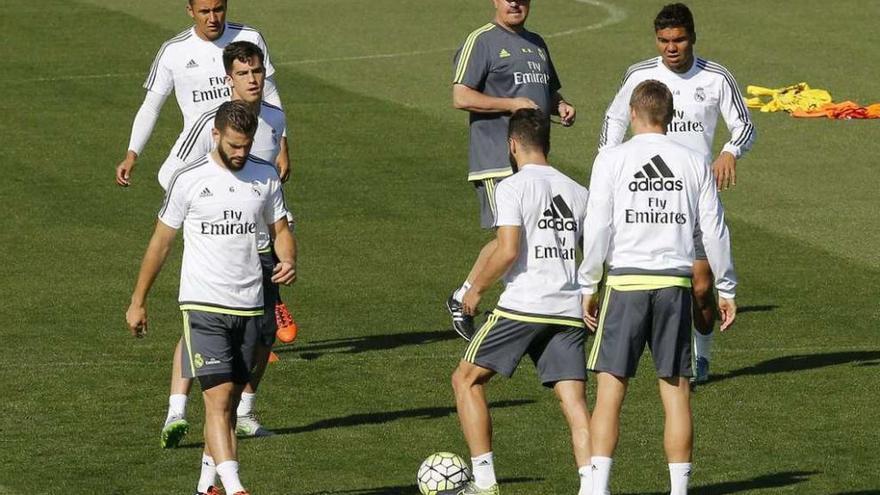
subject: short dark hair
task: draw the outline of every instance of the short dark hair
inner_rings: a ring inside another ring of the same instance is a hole
[[[550,149],[550,123],[549,118],[539,109],[523,108],[514,112],[510,118],[508,130],[508,139],[515,138],[519,143],[528,148],[534,148],[541,149],[545,155],[549,153]]]
[[[217,111],[215,118],[214,126],[218,131],[222,132],[228,128],[236,131],[251,137],[255,135],[258,125],[258,118],[250,105],[240,100],[228,101],[221,104]]]
[[[644,119],[652,125],[661,125],[665,127],[672,121],[674,109],[673,104],[673,97],[670,91],[666,85],[659,81],[650,79],[643,81],[635,87],[631,96],[630,105],[637,115]]]
[[[233,62],[237,60],[244,63],[248,63],[255,55],[263,66],[264,62],[264,53],[256,44],[246,41],[236,41],[226,46],[223,51],[223,62],[225,70],[227,74],[231,73]]]
[[[668,28],[683,27],[692,38],[695,34],[695,29],[693,16],[689,8],[682,3],[666,4],[657,15],[654,21],[654,26],[655,32]]]
[[[188,4],[189,4],[191,8],[195,0],[188,0]],[[228,3],[228,0],[223,0],[223,3],[225,7]]]

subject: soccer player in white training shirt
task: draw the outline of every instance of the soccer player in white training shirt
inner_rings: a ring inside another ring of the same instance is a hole
[[[185,371],[188,377],[200,379],[205,405],[205,446],[202,465],[216,465],[216,471],[203,469],[197,490],[201,494],[216,493],[214,476],[218,473],[228,494],[247,495],[239,478],[233,415],[253,365],[253,348],[263,309],[263,276],[257,246],[257,232],[268,227],[274,236],[276,252],[280,260],[274,268],[273,282],[288,284],[295,280],[295,241],[289,229],[279,175],[272,165],[252,160],[248,155],[257,127],[257,118],[245,102],[235,101],[222,104],[216,116],[214,135],[218,147],[210,154],[177,172],[170,182],[154,233],[143,260],[126,318],[130,330],[135,336],[142,337],[147,329],[146,297],[171,248],[178,228],[184,229],[184,246],[179,299],[184,321]]]
[[[584,329],[575,253],[581,235],[588,197],[586,189],[549,165],[547,155],[550,145],[549,119],[539,109],[519,109],[509,119],[509,150],[519,171],[503,181],[497,189],[496,247],[464,296],[463,304],[466,314],[475,315],[482,294],[503,276],[506,287],[488,321],[474,335],[452,378],[460,423],[471,453],[474,480],[463,488],[440,493],[468,495],[499,493],[494,468],[491,421],[483,387],[497,372],[510,378],[524,355],[529,355],[535,364],[542,384],[555,391],[571,431],[572,444],[581,484],[579,495],[589,495],[592,482],[589,458],[589,417],[585,395]]]
[[[179,145],[186,132],[200,115],[227,100],[230,94],[222,61],[222,52],[226,45],[235,41],[249,41],[259,46],[264,53],[267,80],[264,99],[275,106],[281,107],[281,102],[272,78],[275,70],[271,62],[263,36],[251,27],[226,21],[227,0],[188,0],[187,11],[195,24],[164,43],[159,50],[144,84],[146,92],[145,98],[134,120],[130,141],[126,156],[116,169],[116,182],[121,186],[130,186],[131,174],[153,130],[164,102],[173,90],[184,120],[182,131],[175,146]],[[284,175],[288,166],[283,157],[279,167]]]
[[[612,458],[618,440],[619,416],[629,379],[635,376],[638,363],[646,344],[650,347],[666,417],[664,443],[671,481],[671,495],[685,495],[690,474],[693,439],[689,378],[692,374],[691,337],[691,274],[695,256],[694,229],[698,222],[702,228],[702,239],[720,296],[721,331],[734,323],[736,279],[731,256],[729,236],[716,186],[704,154],[679,144],[666,132],[673,119],[673,96],[663,83],[649,79],[634,87],[631,98],[631,124],[634,137],[624,144],[603,149],[594,162],[590,184],[591,191],[584,230],[584,258],[578,274],[584,296],[585,322],[597,333],[586,366],[597,374],[597,396],[591,424],[594,485],[595,495],[607,495]],[[607,289],[600,313],[598,305],[598,287],[607,263]]]
[[[671,139],[703,154],[712,165],[718,189],[726,189],[736,182],[735,169],[737,160],[753,145],[756,134],[749,113],[733,76],[721,65],[695,56],[693,48],[696,41],[693,17],[686,5],[677,3],[664,6],[654,20],[657,47],[660,56],[632,65],[624,76],[621,88],[607,110],[599,141],[599,150],[619,144],[623,141],[629,122],[629,101],[632,91],[640,82],[650,79],[659,80],[669,87],[673,95],[675,108],[674,117],[667,130]],[[711,346],[715,318],[711,271],[697,231],[695,235],[697,253],[693,271],[693,290],[695,301],[694,321],[697,364],[694,383],[705,383],[708,379]],[[712,163],[712,146],[719,113],[727,125],[731,136],[716,159]]]
[[[282,110],[263,101],[262,94],[265,78],[262,52],[258,46],[245,40],[229,43],[223,52],[223,60],[232,93],[231,100],[245,102],[258,117],[258,126],[250,152],[252,159],[270,164],[275,163],[277,155],[282,151],[280,144],[284,141],[285,117]],[[272,434],[260,425],[253,410],[256,392],[266,367],[276,331],[275,313],[277,304],[281,304],[278,286],[270,281],[272,269],[275,263],[268,231],[261,229],[258,233],[258,248],[264,269],[264,291],[266,306],[259,344],[256,348],[255,366],[250,381],[244,390],[238,410],[237,432],[243,436],[266,436]],[[216,108],[201,116],[188,132],[178,148],[173,149],[159,173],[159,181],[163,188],[168,188],[171,177],[188,163],[209,153],[215,147],[213,135],[214,122],[218,109]],[[161,444],[163,448],[175,448],[188,432],[189,424],[186,418],[186,407],[192,380],[183,376],[181,368],[182,339],[176,346],[173,361],[168,411],[161,433]]]

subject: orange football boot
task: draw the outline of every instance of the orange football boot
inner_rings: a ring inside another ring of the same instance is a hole
[[[277,327],[276,336],[282,343],[291,343],[296,339],[298,331],[298,327],[287,307],[285,303],[280,300],[276,302],[275,311],[276,323]]]

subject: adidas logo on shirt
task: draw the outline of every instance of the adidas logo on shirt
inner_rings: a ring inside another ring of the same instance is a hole
[[[655,155],[647,164],[643,165],[642,170],[633,175],[635,179],[629,183],[629,191],[634,192],[682,191],[684,182],[680,179],[676,179],[674,175],[667,165],[659,155]]]
[[[213,195],[209,188],[205,187],[202,191],[199,196],[201,198],[212,197]]]
[[[193,60],[195,59],[191,59],[184,68],[189,69],[197,68],[200,66]]]
[[[577,231],[577,226],[572,211],[564,200],[561,195],[557,195],[552,200],[550,207],[544,211],[542,219],[538,222],[538,227],[542,229],[553,229],[559,231]]]

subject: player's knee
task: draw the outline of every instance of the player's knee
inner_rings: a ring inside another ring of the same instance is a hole
[[[451,376],[451,381],[452,387],[456,394],[457,395],[465,389],[470,386],[466,373],[463,371],[461,366],[458,366]]]
[[[480,385],[486,382],[488,378],[483,376],[476,366],[460,364],[456,369],[452,376],[452,385],[454,390],[457,394],[465,391],[475,386]]]

